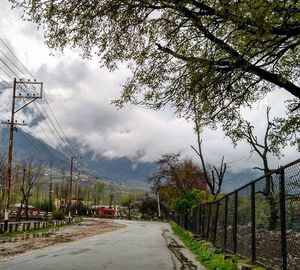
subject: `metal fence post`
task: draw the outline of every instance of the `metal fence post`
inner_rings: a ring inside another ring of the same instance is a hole
[[[286,206],[285,201],[286,197],[285,192],[285,179],[284,168],[281,167],[280,170],[280,219],[281,225],[280,223],[281,229],[281,242],[282,262],[282,269],[285,270],[287,269],[287,249],[286,230]]]
[[[211,217],[211,205],[213,204],[209,203],[209,209],[208,207],[209,212],[208,210],[207,224],[206,239],[207,241],[209,238],[210,223]]]
[[[224,244],[224,248],[226,251],[227,245],[227,229],[228,223],[227,225],[228,221],[228,196],[226,196],[225,199],[225,207],[224,222],[224,234],[223,238]]]
[[[252,246],[251,254],[252,256],[252,262],[255,262],[256,260],[256,205],[255,196],[255,192],[256,186],[255,188],[255,183],[254,181],[251,185],[251,228]]]
[[[234,212],[233,233],[234,248],[232,249],[234,249],[234,253],[238,252],[237,251],[237,230],[238,214],[238,191],[235,191],[235,195]]]
[[[213,229],[214,227],[213,236],[213,243],[215,246],[216,238],[218,224],[219,208],[219,201],[217,201],[216,204],[216,210],[214,224],[215,222]]]
[[[202,226],[201,228],[202,224],[201,225],[202,221],[202,205],[199,205],[199,209],[198,212],[199,210],[198,214],[199,212],[198,217],[198,235],[201,235],[201,230]]]
[[[205,239],[205,229],[206,213],[206,207],[207,207],[205,203],[202,208],[203,208],[202,213],[202,222],[201,220],[202,224],[201,233],[203,239]]]

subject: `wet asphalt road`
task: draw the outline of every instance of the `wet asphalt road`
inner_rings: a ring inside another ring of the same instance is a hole
[[[170,241],[174,241],[172,232],[169,225],[165,223],[126,221],[116,221],[128,225],[124,228],[100,235],[85,238],[77,241],[56,245],[27,253],[11,258],[6,261],[0,263],[0,269],[19,270],[80,270],[92,270],[96,269],[115,270],[133,270],[137,269],[141,270],[186,269],[200,269],[195,262],[183,267],[179,259],[182,255],[178,256],[168,248]]]

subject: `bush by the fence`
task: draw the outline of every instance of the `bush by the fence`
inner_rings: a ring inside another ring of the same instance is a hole
[[[63,220],[65,217],[65,213],[63,211],[59,210],[55,210],[52,212],[52,215],[51,219],[54,220]]]

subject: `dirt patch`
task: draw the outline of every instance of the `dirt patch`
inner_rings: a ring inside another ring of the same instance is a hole
[[[112,221],[96,220],[85,220],[81,223],[54,229],[49,231],[50,232],[35,234],[37,235],[29,234],[23,235],[9,241],[1,244],[0,253],[0,261],[5,259],[8,257],[13,256],[27,252],[33,250],[39,249],[60,243],[64,243],[74,241],[83,238],[96,235],[101,234],[115,230],[125,227],[125,225],[119,224]]]
[[[282,262],[281,247],[281,234],[279,230],[274,231],[270,231],[265,229],[256,228],[256,253],[257,261],[263,264],[270,269],[281,269]],[[293,231],[287,231],[287,247],[288,255],[287,259],[288,265],[288,269],[293,270],[300,270],[300,233]],[[237,231],[237,253],[245,257],[251,258],[252,239],[252,235],[251,226],[243,226],[239,225]],[[233,231],[231,227],[227,231],[227,250],[233,252],[234,249],[233,244]],[[224,248],[223,241],[223,235],[224,231],[219,230],[221,231],[217,231],[217,236],[216,246],[220,248]],[[213,240],[209,239],[211,241]]]

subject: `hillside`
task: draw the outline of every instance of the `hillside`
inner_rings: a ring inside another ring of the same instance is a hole
[[[136,183],[136,182],[145,183],[147,179],[155,170],[155,163],[135,163],[126,157],[112,159],[108,159],[99,155],[95,157],[91,151],[82,156],[82,160],[84,164],[83,170],[100,178],[121,182]],[[44,142],[25,132],[19,129],[15,132],[14,139],[14,160],[21,161],[34,157],[37,161],[42,163],[46,167],[50,167],[50,160],[53,160],[53,168],[58,169],[63,169],[67,171],[69,170],[69,157],[60,151],[55,149]],[[0,145],[0,153],[6,153],[7,151],[9,134],[9,128],[2,128],[0,131],[1,144]]]
[[[104,179],[132,185],[145,185],[149,176],[155,172],[156,168],[155,164],[150,162],[144,163],[135,163],[130,159],[126,157],[108,159],[100,155],[94,156],[94,152],[87,152],[81,157],[84,165],[81,169],[102,179]],[[15,132],[14,141],[14,160],[21,161],[34,157],[37,161],[42,163],[46,167],[50,167],[50,160],[53,160],[53,168],[61,170],[62,169],[68,171],[70,162],[68,157],[62,152],[53,148],[41,140],[19,129]],[[223,192],[229,192],[245,184],[259,176],[258,172],[249,169],[238,173],[227,172],[223,187]],[[9,133],[8,132],[8,128],[2,128],[0,131],[1,144],[0,145],[0,153],[6,153],[7,149]]]

